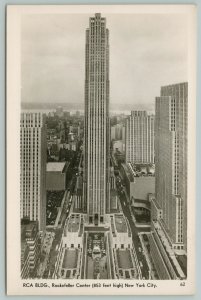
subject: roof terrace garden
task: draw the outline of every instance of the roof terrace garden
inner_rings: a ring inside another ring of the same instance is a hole
[[[71,218],[69,219],[68,228],[68,232],[78,232],[79,229],[80,219],[79,215],[71,215]]]
[[[64,269],[75,269],[77,267],[78,255],[78,249],[66,249],[65,252],[63,260],[62,267]]]
[[[122,269],[129,269],[133,268],[132,258],[131,257],[130,250],[126,249],[127,250],[123,249],[124,250],[120,249],[117,249],[116,253],[117,255],[118,267]]]
[[[123,215],[120,215],[116,214],[115,217],[115,223],[117,232],[122,233],[126,233],[127,231],[127,226],[125,218],[124,219]]]

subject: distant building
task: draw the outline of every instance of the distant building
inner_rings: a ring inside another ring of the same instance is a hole
[[[116,135],[115,130],[115,125],[113,126],[111,126],[111,140],[115,140]]]
[[[46,225],[46,154],[47,150],[46,139],[46,129],[44,117],[41,113],[21,113],[20,130],[20,204],[21,218],[29,218],[30,221],[39,221],[39,230],[44,230]]]
[[[118,123],[118,124],[111,126],[111,140],[122,140],[123,135],[123,131],[124,125],[123,123]]]
[[[80,117],[80,111],[76,111],[75,115],[77,116],[75,117]]]
[[[163,218],[166,229],[172,242],[173,248],[180,250],[187,248],[187,131],[188,109],[188,83],[181,83],[178,84],[161,87],[161,96],[156,98],[156,120],[155,125],[156,137],[155,141],[156,159],[156,200],[163,212]]]
[[[56,109],[56,114],[58,117],[62,117],[63,115],[63,108],[60,106],[59,105]]]
[[[122,128],[122,141],[124,144],[125,146],[126,134],[126,128],[125,123]]]
[[[38,224],[37,222],[32,222],[28,221],[28,223],[22,224],[21,227],[21,277],[22,279],[26,279],[32,277],[33,271],[34,271],[39,257],[40,247],[39,241],[40,241],[39,235]]]
[[[70,150],[75,151],[76,151],[77,147],[77,142],[73,142],[71,143],[70,144]]]
[[[69,164],[68,162],[49,162],[47,163],[46,172],[46,190],[53,191],[65,190],[66,188],[66,174]]]
[[[65,118],[69,118],[70,116],[70,112],[68,111],[64,111],[64,116]]]
[[[123,153],[125,149],[125,145],[122,140],[115,140],[117,141],[113,141],[112,145],[114,153],[116,151],[121,151],[119,152]]]
[[[130,117],[126,121],[126,143],[125,141],[126,147],[126,162],[139,163],[154,163],[154,115],[148,115],[146,111],[132,111]]]

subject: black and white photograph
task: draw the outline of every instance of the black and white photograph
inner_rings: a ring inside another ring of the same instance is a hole
[[[196,7],[192,5],[104,5],[9,5],[7,11],[7,294],[12,295],[121,295],[194,294],[195,239],[194,231],[195,213],[195,165],[196,41]]]

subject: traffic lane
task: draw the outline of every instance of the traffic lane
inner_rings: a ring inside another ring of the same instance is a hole
[[[125,199],[121,197],[120,199],[121,203],[122,205],[123,203],[122,208],[124,213],[127,218],[132,229],[133,236],[138,240],[140,241],[138,235],[138,229],[136,228],[134,223],[133,220],[130,210],[127,205],[124,204],[126,204]],[[140,256],[141,254],[141,252],[139,252],[138,248],[137,250],[139,253]],[[141,246],[141,243],[140,244]]]
[[[127,218],[129,222],[131,228],[133,241],[135,248],[138,260],[141,264],[142,277],[146,277],[144,278],[147,279],[149,278],[149,269],[145,258],[142,252],[139,251],[139,246],[141,249],[141,245],[139,237],[137,233],[137,230],[133,221],[132,216],[130,210],[126,204],[125,206],[126,201],[125,199],[126,197],[124,193],[120,193],[119,197],[121,202],[122,208],[124,214]]]
[[[146,278],[147,280],[149,277],[149,270],[145,259],[142,252],[139,251],[139,247],[141,250],[141,244],[138,236],[133,225],[132,219],[129,216],[129,211],[125,211],[125,209],[123,209],[124,213],[128,220],[131,228],[132,233],[132,237],[136,252],[137,257],[141,268],[142,274],[142,276]]]
[[[72,196],[71,194],[68,200],[63,208],[62,216],[60,220],[61,220],[61,227],[63,227],[65,223],[66,219],[69,215],[72,203]]]

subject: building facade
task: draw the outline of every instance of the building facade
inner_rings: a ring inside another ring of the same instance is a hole
[[[46,166],[46,190],[53,191],[60,191],[65,190],[67,185],[66,180],[66,174],[70,163],[68,162],[48,162]]]
[[[26,224],[21,224],[21,279],[25,279],[29,278],[33,276],[33,272],[35,271],[40,251],[40,240],[38,226],[38,222],[33,221],[35,222],[29,222]]]
[[[89,27],[86,31],[86,50],[85,81],[85,113],[84,136],[84,174],[83,179],[84,189],[84,205],[85,211],[87,211],[89,224],[95,223],[96,225],[104,222],[104,216],[110,209],[110,165],[109,156],[110,147],[109,112],[109,32],[106,26],[106,19],[101,17],[102,16],[98,13],[93,17],[89,19]]]
[[[186,249],[187,231],[187,149],[187,124],[188,102],[188,83],[182,83],[166,86],[161,88],[161,96],[156,98],[156,111],[155,126],[156,136],[155,141],[156,173],[156,200],[163,213],[163,218],[165,226],[171,240],[173,248],[179,250]]]
[[[123,123],[118,123],[118,124],[111,126],[111,140],[121,140],[123,139],[123,135],[124,125]]]
[[[44,118],[41,113],[21,113],[20,130],[20,204],[21,218],[27,218],[31,221],[39,221],[39,230],[44,231],[46,224],[46,127]]]
[[[154,115],[148,115],[146,111],[132,111],[130,117],[126,121],[126,143],[125,141],[126,147],[126,162],[137,163],[154,163]]]

